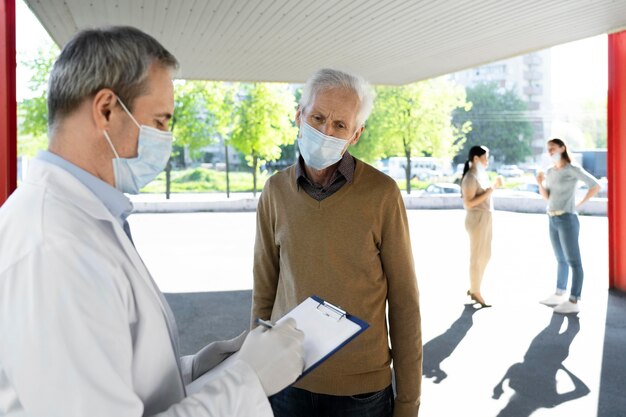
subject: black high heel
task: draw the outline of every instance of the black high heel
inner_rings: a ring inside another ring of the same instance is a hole
[[[469,290],[468,289],[467,294],[475,303],[473,304],[477,304],[476,303],[481,305],[481,308],[487,308],[493,306],[485,303],[484,300],[480,300]]]

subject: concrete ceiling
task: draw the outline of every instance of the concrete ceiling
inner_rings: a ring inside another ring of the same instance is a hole
[[[403,84],[445,74],[564,43],[626,28],[626,0],[295,0],[25,0],[56,43],[63,45],[78,29],[106,25],[132,25],[149,33],[162,42],[181,62],[180,78],[218,80],[302,82],[316,69],[325,66],[357,72],[375,84]]]

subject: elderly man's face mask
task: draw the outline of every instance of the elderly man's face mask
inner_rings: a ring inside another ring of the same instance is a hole
[[[350,143],[356,132],[350,138],[346,140],[326,135],[311,126],[302,117],[300,120],[300,133],[298,137],[298,144],[300,152],[306,164],[312,168],[317,170],[321,170],[334,164],[340,160]]]

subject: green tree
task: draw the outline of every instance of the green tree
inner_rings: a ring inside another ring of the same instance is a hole
[[[606,148],[607,144],[607,103],[606,99],[589,99],[582,103],[582,114],[578,123],[583,133],[587,147],[592,148]]]
[[[166,167],[166,197],[169,198],[170,182],[172,163],[172,159],[178,159],[180,166],[185,166],[184,150],[188,149],[193,158],[197,156],[203,147],[210,145],[220,139],[227,140],[232,128],[233,118],[234,101],[237,85],[232,83],[200,81],[175,81],[175,110],[170,128],[172,129],[175,139],[172,156]]]
[[[467,100],[473,104],[469,110],[458,110],[454,112],[453,122],[458,126],[471,122],[471,130],[467,133],[465,142],[462,149],[455,159],[456,162],[464,161],[470,148],[476,145],[484,145],[488,147],[496,160],[508,163],[516,163],[531,155],[530,143],[533,135],[533,129],[526,114],[528,105],[512,90],[503,91],[494,83],[482,83],[472,87],[467,88]]]
[[[234,96],[236,89],[236,85],[219,82],[197,81],[177,81],[175,87],[175,109],[171,127],[178,147],[186,147],[193,157],[197,157],[201,149],[215,142],[220,138],[229,135],[232,124],[232,115],[234,107]]]
[[[31,60],[23,61],[19,64],[32,74],[28,84],[28,89],[31,93],[31,97],[23,99],[18,105],[18,155],[33,157],[40,150],[45,149],[47,145],[47,131],[48,115],[47,104],[48,78],[54,62],[59,52],[57,45],[53,45],[48,48],[40,48],[37,53],[36,57]]]
[[[461,145],[468,126],[462,125],[457,128],[450,123],[453,110],[467,106],[463,89],[442,78],[438,78],[402,86],[381,86],[376,88],[377,98],[365,130],[358,143],[351,151],[356,156],[370,161],[391,156],[405,156],[407,161],[405,168],[407,193],[411,193],[411,157],[419,156],[450,157]]]
[[[297,146],[295,141],[291,141],[290,143],[280,146],[281,150],[281,154],[280,158],[273,163],[271,167],[277,170],[281,169],[293,164],[297,159]],[[299,103],[302,93],[302,89],[301,87],[294,90],[294,95],[295,103]],[[291,121],[292,125],[297,129],[294,118],[292,116]]]
[[[253,176],[253,192],[256,196],[259,166],[266,161],[275,161],[281,157],[281,145],[289,144],[296,137],[297,131],[292,122],[295,106],[294,95],[282,84],[255,83],[245,85],[241,91],[241,100],[237,105],[235,126],[231,138],[232,145],[244,154],[248,165],[252,168]]]

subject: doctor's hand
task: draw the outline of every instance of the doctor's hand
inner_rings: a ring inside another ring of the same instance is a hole
[[[202,349],[193,357],[192,370],[192,380],[196,379],[216,366],[231,355],[240,349],[245,339],[248,332],[246,330],[238,336],[230,340],[218,341],[209,344]]]
[[[251,366],[257,375],[265,392],[268,397],[279,392],[294,382],[301,374],[304,368],[303,349],[304,334],[296,328],[296,321],[290,318],[268,330],[261,325],[249,333],[244,342],[239,353],[239,358]]]

